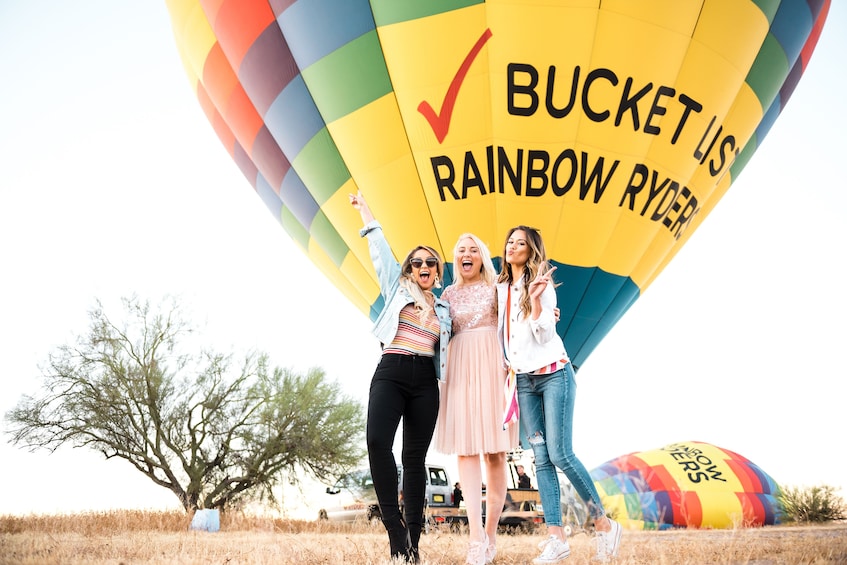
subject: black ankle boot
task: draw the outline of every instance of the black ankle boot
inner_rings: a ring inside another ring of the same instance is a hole
[[[419,542],[421,535],[421,524],[409,524],[408,527],[410,539],[410,550],[409,554],[411,563],[416,564],[420,563],[419,548]]]
[[[391,557],[395,559],[399,557],[408,562],[410,561],[411,543],[407,526],[405,521],[400,515],[390,518],[383,518],[383,522],[389,537]]]

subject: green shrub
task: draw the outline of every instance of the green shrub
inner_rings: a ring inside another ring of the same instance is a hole
[[[778,496],[783,511],[782,522],[817,523],[847,519],[847,509],[843,500],[835,492],[834,487],[825,485],[806,488],[790,487],[782,488]]]

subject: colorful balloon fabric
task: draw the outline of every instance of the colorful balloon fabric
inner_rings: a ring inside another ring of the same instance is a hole
[[[540,228],[559,281],[560,333],[577,368],[680,249],[740,173],[786,103],[808,63],[829,10],[830,0],[677,0],[673,2],[634,2],[630,0],[551,0],[529,3],[495,0],[166,0],[179,52],[201,106],[230,155],[291,238],[356,307],[374,319],[383,305],[365,241],[359,237],[360,215],[348,204],[348,194],[362,190],[400,260],[418,243],[433,245],[450,261],[454,243],[462,232],[475,232],[500,257],[508,228],[522,223]]]
[[[690,441],[672,444],[658,449],[625,455],[601,465],[590,472],[607,511],[625,527],[633,529],[666,529],[676,527],[707,528],[728,528],[779,524],[781,508],[778,501],[778,486],[770,476],[750,461],[737,453],[706,443]]]

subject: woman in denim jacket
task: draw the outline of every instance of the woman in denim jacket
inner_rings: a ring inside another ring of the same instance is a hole
[[[431,289],[440,287],[443,274],[443,265],[439,255],[433,248],[421,245],[413,249],[400,265],[395,259],[381,228],[359,192],[349,196],[352,207],[359,209],[364,225],[359,234],[368,238],[369,252],[376,271],[385,305],[374,325],[373,332],[382,344],[383,353],[372,379],[369,394],[366,435],[370,467],[384,525],[389,536],[391,556],[415,563],[419,562],[418,545],[422,530],[426,482],[425,459],[433,436],[439,409],[439,381],[444,379],[447,346],[451,333],[449,305],[436,297]],[[398,475],[393,450],[394,438],[402,418],[403,422],[402,463],[404,474],[404,516],[400,511],[398,500]]]

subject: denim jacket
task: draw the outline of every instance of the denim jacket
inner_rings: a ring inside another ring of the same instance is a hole
[[[380,288],[385,304],[375,322],[372,332],[384,346],[391,343],[396,335],[399,325],[399,316],[401,309],[415,300],[399,284],[401,273],[401,266],[394,257],[378,221],[373,220],[360,230],[360,235],[368,238],[369,250],[378,278]],[[444,381],[446,376],[447,347],[452,331],[452,322],[447,302],[436,297],[434,309],[440,324],[440,337],[433,356],[436,373],[440,381]]]

